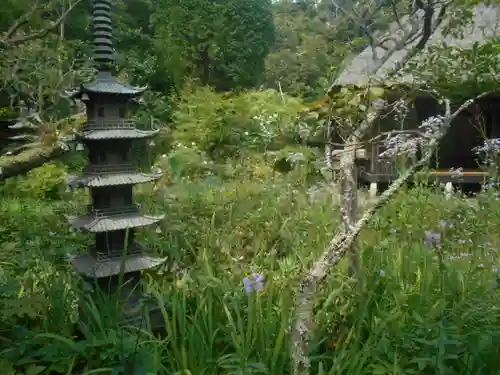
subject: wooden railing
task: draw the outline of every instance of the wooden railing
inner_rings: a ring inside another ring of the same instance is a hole
[[[126,249],[110,250],[105,253],[94,250],[96,261],[104,261],[114,259],[119,259],[125,256],[125,257],[133,255],[138,255],[143,252],[143,248],[137,243],[134,243],[127,246]]]
[[[87,211],[89,216],[94,216],[97,218],[104,218],[108,217],[124,215],[140,213],[140,204],[134,204],[132,205],[126,205],[118,207],[109,208],[101,209],[96,209],[91,205],[87,205]]]
[[[89,120],[83,125],[82,131],[103,130],[112,130],[131,129],[135,129],[135,122],[132,120],[123,119],[125,120],[111,120],[103,119],[101,120]]]
[[[84,173],[87,174],[91,174],[114,173],[132,173],[137,171],[137,166],[131,163],[127,163],[123,164],[113,164],[93,165],[85,168]]]

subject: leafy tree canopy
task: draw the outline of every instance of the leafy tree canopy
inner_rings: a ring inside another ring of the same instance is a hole
[[[272,17],[272,5],[270,0],[235,0],[215,1],[193,0],[163,0],[151,21],[156,24],[155,37],[155,46],[165,72],[170,72],[175,82],[180,83],[186,75],[199,79],[200,83],[210,85],[220,90],[252,87],[259,83],[264,67],[264,61],[274,41],[275,35],[275,28]]]

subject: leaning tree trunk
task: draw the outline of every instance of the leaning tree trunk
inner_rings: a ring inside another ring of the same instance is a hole
[[[341,226],[343,233],[350,233],[357,221],[357,210],[358,198],[357,194],[358,184],[358,173],[356,161],[356,146],[357,140],[350,136],[340,159],[340,182],[341,180],[339,193],[341,200],[340,208],[341,220]],[[359,245],[356,240],[349,251],[350,255],[350,272],[352,276],[359,276],[360,268],[360,256]]]
[[[340,182],[338,186],[338,195],[340,199],[341,227],[344,233],[348,233],[352,228],[357,219],[357,178],[358,174],[356,162],[356,145],[357,139],[350,138],[350,143],[353,147],[345,145],[339,156],[335,151],[332,145],[340,140],[335,139],[336,134],[331,121],[328,121],[327,134],[327,140],[325,148],[325,158],[327,167],[331,174],[332,181],[335,181],[335,172],[340,168]],[[355,242],[350,250],[351,260],[349,269],[352,276],[358,275],[360,268],[360,259],[359,248]],[[337,161],[340,160],[340,165]]]
[[[69,149],[62,143],[59,142],[52,146],[42,146],[35,148],[26,150],[14,156],[4,156],[0,157],[0,181],[2,181],[15,176],[24,174],[33,169],[37,168],[61,155]]]

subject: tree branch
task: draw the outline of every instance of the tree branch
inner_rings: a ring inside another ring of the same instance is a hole
[[[427,146],[423,157],[396,180],[389,187],[362,216],[348,233],[342,230],[335,235],[322,255],[305,274],[300,285],[299,295],[296,304],[294,319],[291,330],[293,369],[293,375],[309,375],[310,365],[308,354],[308,347],[313,326],[313,306],[316,289],[329,273],[331,269],[339,263],[354,243],[363,228],[368,224],[379,209],[389,202],[392,197],[417,171],[428,164],[440,141],[448,131],[453,120],[476,100],[486,95],[486,93],[463,103],[455,112],[451,114],[451,107],[449,99],[445,101],[446,111],[440,130]]]
[[[15,33],[25,24],[26,24],[29,19],[41,8],[40,4],[40,0],[36,0],[31,8],[31,9],[19,17],[7,31],[2,39],[5,40],[10,40]]]
[[[80,0],[75,0],[61,15],[56,21],[52,22],[47,26],[35,32],[25,35],[15,37],[16,32],[32,17],[34,13],[40,9],[40,0],[35,0],[35,3],[30,10],[18,18],[5,34],[0,39],[0,43],[8,48],[12,48],[27,42],[30,41],[43,38],[52,31],[58,28],[60,25],[74,8],[82,1]]]
[[[430,137],[426,134],[418,130],[413,130],[410,129],[406,130],[394,130],[383,132],[367,140],[368,143],[374,142],[380,140],[384,138],[392,137],[399,134],[404,134],[417,136],[423,138],[428,138]]]
[[[24,174],[33,169],[37,168],[70,150],[64,143],[59,142],[52,146],[43,146],[36,148],[29,149],[14,156],[4,156],[0,157],[0,181],[3,181],[11,177]]]
[[[31,147],[17,154],[9,156],[0,156],[0,181],[3,181],[9,178],[27,173],[31,170],[39,167],[46,163],[51,161],[69,151],[70,149],[64,140],[66,137],[60,134],[53,144],[45,145],[42,143],[36,147]],[[73,121],[78,121],[85,117],[86,113],[84,112],[79,112],[69,117],[64,118],[52,124],[55,129],[62,124]],[[42,124],[42,126],[46,126],[46,124]]]

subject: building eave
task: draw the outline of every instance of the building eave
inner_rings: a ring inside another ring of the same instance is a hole
[[[111,186],[133,185],[147,183],[155,181],[162,177],[163,173],[152,173],[150,174],[138,172],[133,173],[115,173],[95,175],[85,175],[78,177],[73,177],[69,183],[72,188],[80,188],[87,187],[91,188]]]
[[[164,219],[165,215],[156,216],[146,215],[137,214],[120,214],[104,217],[96,217],[95,215],[79,216],[68,215],[66,217],[70,225],[76,230],[94,233],[101,233],[109,231],[122,230],[144,227],[156,224],[157,223]]]
[[[121,82],[112,74],[110,72],[102,71],[103,72],[98,72],[94,80],[90,82],[82,84],[76,89],[67,91],[65,95],[73,99],[81,99],[83,94],[127,96],[133,98],[141,96],[148,88],[147,86],[137,87]]]
[[[375,56],[384,56],[388,52],[379,46],[375,47],[369,46],[350,60],[344,62],[344,69],[327,91],[327,95],[332,95],[343,87],[365,88],[375,86],[388,86],[387,82],[394,79],[394,84],[415,85],[414,79],[410,73],[399,76],[394,76],[394,68],[404,61],[419,42],[419,38],[395,51],[385,61],[382,66],[378,66],[380,60]],[[483,45],[500,36],[500,7],[494,4],[489,5],[485,2],[481,2],[473,7],[471,22],[463,27],[460,37],[446,32],[450,19],[446,17],[442,20],[435,19],[436,26],[424,49],[411,59],[418,62],[419,56],[428,53],[428,47],[442,47],[466,49],[472,49],[476,43]],[[410,16],[404,16],[402,20],[393,22],[386,31],[392,39],[399,40],[404,33],[401,28],[401,24],[405,26],[410,26]],[[418,23],[420,31],[425,27],[421,18],[413,20]],[[434,13],[436,17],[440,13],[436,7]]]
[[[163,264],[167,258],[154,257],[143,254],[136,254],[126,255],[115,259],[99,260],[90,254],[86,253],[74,257],[71,260],[72,265],[77,272],[90,278],[105,278],[117,275],[121,273],[127,273],[140,271],[155,268]]]
[[[157,135],[161,130],[151,130],[129,129],[108,129],[106,130],[93,130],[83,131],[76,134],[76,138],[83,141],[107,140],[120,139],[146,139],[151,138]]]

